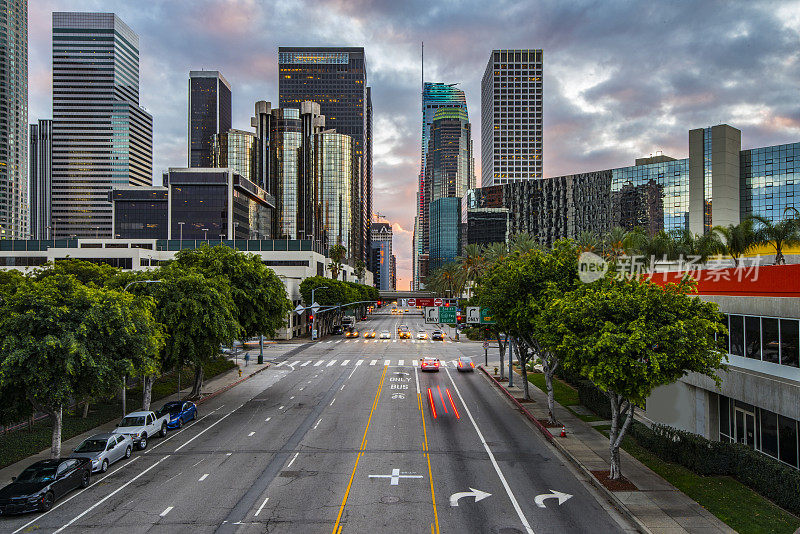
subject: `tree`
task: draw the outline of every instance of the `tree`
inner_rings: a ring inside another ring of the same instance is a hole
[[[329,248],[329,257],[331,260],[331,264],[327,267],[331,271],[331,275],[334,280],[338,279],[339,274],[343,268],[343,264],[346,259],[347,253],[347,249],[340,244],[336,244]]]
[[[736,225],[731,224],[727,226],[715,226],[711,229],[717,239],[717,247],[719,253],[727,255],[731,257],[734,263],[734,267],[738,267],[740,257],[745,254],[757,244],[753,218],[746,218]]]
[[[527,253],[540,248],[537,240],[528,233],[520,233],[510,236],[508,247],[511,252],[517,251],[523,253]]]
[[[34,275],[35,279],[41,280],[49,276],[64,274],[70,274],[75,276],[80,283],[87,285],[93,285],[97,287],[102,287],[107,285],[107,283],[120,273],[120,270],[103,263],[95,263],[83,260],[71,258],[59,259],[54,263],[48,263],[43,268],[36,270]]]
[[[508,255],[508,248],[506,243],[502,242],[494,242],[484,247],[483,252],[487,263],[493,263],[505,259]]]
[[[344,281],[334,280],[318,276],[306,278],[300,285],[300,292],[306,306],[312,305],[312,291],[316,288],[324,288],[315,292],[314,299],[323,307],[343,305],[363,301],[376,301],[380,297],[377,289],[371,286]],[[317,324],[321,332],[327,332],[343,310],[339,308],[335,310],[327,310],[317,314]],[[364,307],[364,303],[352,306]]]
[[[163,342],[163,335],[153,316],[154,304],[150,299],[137,299],[131,295],[106,289],[85,286],[73,275],[58,273],[46,277],[40,281],[31,280],[20,286],[16,292],[5,299],[0,322],[0,337],[2,344],[0,355],[0,392],[12,392],[18,402],[22,392],[34,410],[48,414],[52,421],[51,458],[59,457],[61,452],[61,430],[63,406],[73,400],[111,393],[117,388],[124,375],[135,373],[137,368],[149,365]]]
[[[776,253],[774,264],[776,265],[785,264],[785,259],[783,253],[783,248],[794,246],[800,244],[800,232],[798,228],[798,221],[794,218],[785,218],[775,223],[769,219],[756,215],[751,218],[760,224],[755,230],[755,234],[754,239],[755,243],[773,247]]]
[[[579,284],[575,290],[555,297],[541,315],[546,326],[546,342],[561,358],[565,367],[586,377],[608,396],[612,414],[609,445],[611,467],[609,478],[618,479],[621,475],[619,447],[633,419],[635,406],[643,404],[654,388],[672,383],[691,371],[715,378],[726,351],[721,349],[714,336],[727,334],[715,305],[688,295],[696,285],[688,278],[679,284],[669,284],[664,288],[645,280],[615,280],[611,275],[590,284]]]
[[[365,262],[361,259],[359,259],[355,262],[354,273],[357,279],[362,283],[366,272],[366,267]]]

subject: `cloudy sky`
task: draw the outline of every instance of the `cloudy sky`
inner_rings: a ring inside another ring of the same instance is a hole
[[[660,151],[676,157],[687,157],[688,129],[726,122],[743,130],[743,148],[800,141],[800,2],[705,2],[683,1],[661,2],[480,1],[426,0],[30,0],[29,5],[30,121],[51,116],[51,11],[115,11],[140,37],[141,71],[141,103],[154,117],[154,172],[186,164],[187,80],[189,69],[220,69],[233,86],[233,127],[248,129],[254,101],[264,99],[277,104],[277,46],[365,46],[375,114],[374,207],[394,225],[399,289],[408,288],[411,271],[411,237],[420,146],[420,42],[425,41],[425,81],[458,82],[467,95],[476,147],[480,147],[480,80],[492,48],[542,48],[544,52],[544,167],[546,176],[630,165],[636,157]]]

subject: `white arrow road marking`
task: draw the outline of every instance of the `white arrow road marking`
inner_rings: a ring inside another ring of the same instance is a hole
[[[558,504],[561,505],[562,504],[572,497],[572,495],[550,489],[551,494],[542,494],[535,497],[534,501],[538,507],[542,508],[546,508],[544,501],[551,498],[558,498]]]
[[[458,502],[461,498],[473,496],[475,497],[475,503],[483,499],[492,495],[490,493],[475,489],[470,487],[470,492],[461,492],[455,493],[450,496],[450,505],[453,507],[457,507],[459,506]]]

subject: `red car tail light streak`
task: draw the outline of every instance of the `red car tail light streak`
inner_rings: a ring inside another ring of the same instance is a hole
[[[431,388],[428,388],[428,396],[434,420],[435,418],[436,420],[437,416],[433,399],[432,392]]]
[[[460,419],[460,415],[456,407],[450,391],[449,388],[446,388],[446,392],[457,419]]]
[[[440,396],[445,413],[448,413],[446,406],[446,404],[443,398],[443,396],[439,386],[437,384],[437,390]]]

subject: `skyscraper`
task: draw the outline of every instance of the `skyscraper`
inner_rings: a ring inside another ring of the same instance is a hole
[[[235,129],[230,129],[225,132],[213,135],[213,157],[212,166],[216,168],[230,168],[234,171],[253,183],[259,184],[258,139],[254,133]]]
[[[428,229],[429,206],[426,202],[425,191],[425,177],[430,129],[436,110],[442,107],[457,107],[466,110],[467,106],[464,91],[455,87],[456,84],[423,82],[422,101],[421,164],[420,169],[417,202],[417,218],[415,222],[415,227],[419,226],[420,231],[415,230],[413,262],[413,287],[419,290],[420,276],[420,256],[424,254],[428,242],[423,243],[423,237],[428,237],[426,232],[423,236],[422,228]]]
[[[481,104],[481,143],[482,187],[503,184],[526,179],[539,179],[543,177],[542,150],[542,49],[524,49],[520,50],[492,50],[482,81]]]
[[[52,181],[52,120],[39,120],[37,124],[30,124],[30,131],[30,231],[32,239],[51,239],[51,203]]]
[[[281,108],[299,108],[303,101],[311,101],[319,104],[321,114],[326,117],[326,125],[341,134],[346,134],[354,138],[354,155],[361,159],[360,190],[357,206],[359,212],[356,231],[359,235],[358,256],[366,262],[369,248],[369,223],[371,214],[372,176],[371,94],[367,85],[367,71],[364,47],[279,47],[279,99]]]
[[[189,143],[188,158],[188,167],[211,167],[213,158],[213,135],[226,132],[231,129],[231,104],[232,98],[230,85],[219,71],[189,71],[189,86],[188,139]]]
[[[29,233],[27,152],[28,146],[28,0],[8,0],[3,2],[0,12],[0,28],[2,35],[0,42],[0,238],[27,238]]]
[[[339,244],[346,248],[348,260],[355,260],[359,257],[363,243],[360,233],[360,222],[361,211],[357,209],[359,198],[360,177],[359,158],[355,156],[355,141],[351,136],[331,131],[324,131],[314,135],[313,153],[316,178],[319,190],[320,214],[328,247]]]
[[[139,37],[113,13],[54,12],[52,16],[53,110],[52,221],[53,237],[112,237],[112,208],[108,191],[115,185],[152,185],[152,117],[139,106]]]
[[[392,245],[393,233],[391,225],[386,222],[373,222],[371,225],[371,252],[370,256],[369,269],[373,274],[373,278],[374,286],[380,290],[394,290],[392,275]]]

